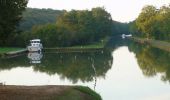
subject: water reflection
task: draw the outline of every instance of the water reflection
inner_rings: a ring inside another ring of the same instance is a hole
[[[42,58],[42,54],[40,53],[29,53],[26,58],[25,56],[27,55],[20,56],[13,58],[4,59],[0,59],[0,70],[10,69],[18,67],[28,67],[32,66],[32,67],[35,72],[39,72],[46,73],[49,75],[59,74],[57,75],[59,75],[61,79],[67,79],[74,83],[78,82],[79,80],[83,82],[96,81],[96,77],[102,77],[104,78],[106,73],[111,67],[112,63],[112,59],[113,59],[110,51],[105,51],[101,50],[103,51],[93,52],[77,52],[67,53],[44,53]],[[30,62],[31,60],[31,64]]]
[[[164,81],[169,81],[170,83],[170,61],[169,63],[170,56],[170,52],[168,52],[145,45],[138,44],[128,40],[127,39],[121,40],[118,38],[112,38],[108,44],[106,46],[107,50],[103,50],[94,52],[81,52],[59,53],[29,53],[26,55],[19,56],[14,58],[10,58],[0,59],[0,70],[13,69],[11,68],[22,67],[28,67],[32,66],[33,70],[36,72],[48,73],[46,74],[51,75],[58,74],[62,80],[67,79],[71,81],[72,83],[76,83],[79,81],[86,82],[95,81],[94,87],[96,84],[97,78],[100,77],[105,78],[105,76],[108,70],[111,69],[113,59],[111,53],[113,51],[122,46],[128,46],[129,50],[129,51],[134,52],[136,56],[137,62],[144,75],[148,77],[152,77],[158,75],[156,74],[161,74],[161,80]]]
[[[26,55],[20,55],[22,56],[17,56],[13,58],[0,58],[0,71],[5,70],[9,70],[13,68],[20,67],[29,67],[32,65],[29,63],[29,59],[27,59]]]
[[[126,39],[121,40],[120,38],[116,38],[116,37],[111,39],[107,46],[110,47],[113,51],[120,47],[124,46],[128,46],[129,51],[134,53],[136,56],[137,62],[144,75],[148,77],[153,77],[159,74],[161,75],[161,80],[164,81],[169,81],[170,83],[170,60],[169,62],[170,56],[170,52],[165,51],[157,48],[151,47],[152,46],[136,43],[130,40]]]
[[[29,52],[28,55],[29,60],[30,58],[30,63],[35,64],[41,63],[41,60],[43,56],[42,52]]]
[[[56,53],[52,52],[52,53],[47,52],[43,53],[43,57],[38,53],[36,57],[32,56],[35,54],[28,54],[20,56],[13,58],[0,59],[0,81],[5,82],[11,85],[79,85],[88,86],[92,89],[96,90],[102,96],[103,100],[154,100],[159,97],[166,98],[170,99],[170,88],[168,83],[164,83],[160,80],[160,76],[163,81],[170,81],[170,62],[168,61],[170,58],[170,53],[157,49],[151,47],[147,45],[136,44],[131,41],[125,39],[123,40],[119,40],[116,38],[110,41],[106,46],[106,50],[101,50],[94,52],[84,52]],[[42,63],[30,63],[30,61],[39,59]],[[153,78],[147,78],[151,76]],[[163,98],[158,100],[164,100]],[[34,58],[36,59],[32,59],[31,56]]]
[[[131,45],[129,45],[130,52],[131,51],[133,51],[136,55],[137,61],[139,65],[140,68],[145,76],[150,77],[156,76],[157,74],[161,74],[161,80],[164,81],[169,81],[170,83],[170,61],[169,63],[170,56],[170,52],[164,51],[160,49],[154,48],[148,45],[140,45],[136,43],[131,43]]]
[[[63,80],[64,79],[66,78],[68,79],[74,83],[75,83],[79,80],[81,80],[83,82],[93,81],[94,79],[94,77],[105,77],[106,72],[111,68],[112,61],[112,57],[110,52],[106,52],[106,51],[102,53],[100,52],[95,52],[77,53],[56,53],[44,54],[44,56],[41,64],[37,65],[34,66],[34,70],[37,71],[48,73],[50,75],[59,74]],[[95,67],[95,71],[94,73],[94,69]]]

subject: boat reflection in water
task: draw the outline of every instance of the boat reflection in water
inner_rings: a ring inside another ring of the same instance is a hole
[[[35,64],[41,63],[41,58],[42,60],[43,54],[40,52],[29,52],[27,57],[30,59],[30,63]]]

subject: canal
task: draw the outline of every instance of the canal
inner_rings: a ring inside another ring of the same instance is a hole
[[[94,90],[101,95],[103,100],[170,100],[170,60],[170,53],[147,45],[143,45],[135,43],[131,41],[125,40],[118,40],[114,39],[105,47],[107,48],[103,50],[83,52],[54,52],[34,53],[30,53],[15,57],[10,58],[6,58],[0,59],[0,81],[8,85],[56,85],[78,85],[87,86]]]

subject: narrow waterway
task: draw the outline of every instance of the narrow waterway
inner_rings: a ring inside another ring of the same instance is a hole
[[[170,100],[170,83],[169,85],[170,77],[170,63],[169,61],[170,57],[170,53],[168,52],[147,46],[134,43],[127,43],[125,42],[110,46],[108,50],[93,52],[87,52],[57,53],[27,54],[13,58],[0,59],[0,81],[8,85],[79,85],[88,86],[92,89],[99,93],[104,100]]]

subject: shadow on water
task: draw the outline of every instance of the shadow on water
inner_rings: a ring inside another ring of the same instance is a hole
[[[111,51],[113,51],[122,46],[128,46],[130,42],[131,43],[132,42],[128,39],[122,39],[121,36],[115,36],[117,37],[112,37],[105,46],[105,48]]]

